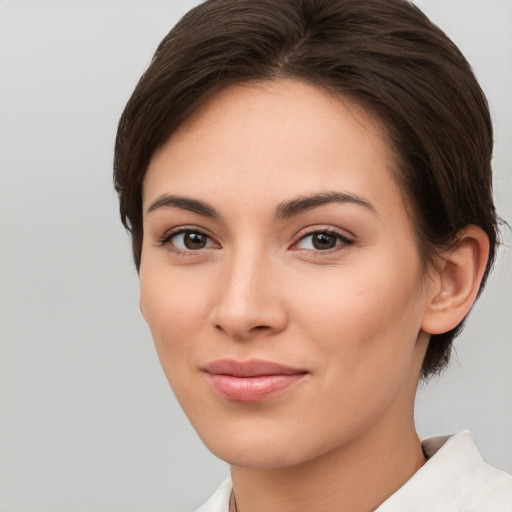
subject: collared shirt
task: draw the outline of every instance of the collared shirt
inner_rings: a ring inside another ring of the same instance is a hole
[[[375,512],[512,512],[512,476],[487,464],[482,458],[468,431],[464,431],[456,435],[432,438],[422,441],[423,450],[428,460],[405,484],[377,508]],[[209,500],[195,512],[228,512],[231,489],[231,481],[228,477],[219,487]]]

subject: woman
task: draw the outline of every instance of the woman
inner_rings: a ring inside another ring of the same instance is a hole
[[[164,371],[182,407],[208,449],[231,465],[231,474],[200,512],[376,510],[511,510],[512,478],[484,463],[467,433],[420,442],[414,425],[413,406],[418,381],[442,370],[448,362],[451,345],[485,282],[493,263],[497,241],[497,221],[491,191],[492,126],[485,98],[466,61],[452,42],[414,6],[402,0],[211,0],[190,11],[162,42],[122,114],[116,143],[115,176],[123,223],[131,232],[135,262],[140,275],[140,308],[151,330]]]

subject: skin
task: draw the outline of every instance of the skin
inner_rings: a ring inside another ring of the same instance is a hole
[[[153,156],[143,185],[144,235],[140,273],[140,308],[150,327],[164,371],[184,411],[208,448],[216,455],[230,463],[238,512],[374,510],[425,462],[414,424],[413,404],[421,366],[430,335],[463,317],[477,292],[465,281],[478,281],[478,272],[459,272],[460,265],[447,258],[433,277],[424,273],[404,199],[391,174],[395,161],[379,121],[346,99],[336,98],[317,88],[298,82],[286,80],[268,83],[230,86],[207,100]],[[228,358],[269,360],[308,371],[304,378],[278,394],[260,402],[231,401],[214,393],[202,368],[211,361]],[[332,201],[275,218],[281,204],[303,197],[334,192],[356,200]],[[477,230],[464,240],[468,255],[459,259],[483,265],[485,249],[473,256],[482,239]],[[216,211],[190,211],[190,202],[165,200],[166,194],[204,202]],[[462,290],[467,296],[455,314],[447,305],[449,298]],[[311,233],[326,233],[332,248],[314,246]],[[196,231],[206,234],[192,250],[184,245]],[[189,235],[172,233],[187,228]]]

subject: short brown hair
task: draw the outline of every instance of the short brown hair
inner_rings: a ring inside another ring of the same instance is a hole
[[[153,154],[194,110],[202,99],[228,85],[242,82],[294,78],[351,98],[378,116],[386,127],[400,164],[395,176],[408,200],[421,254],[426,261],[455,241],[461,229],[470,224],[479,225],[490,239],[490,253],[482,287],[492,266],[497,242],[497,220],[492,195],[491,159],[493,142],[492,127],[487,101],[467,61],[452,41],[415,6],[406,0],[208,0],[185,15],[159,45],[151,63],[136,87],[121,117],[115,146],[114,179],[119,198],[122,223],[131,233],[135,265],[139,269],[143,236],[142,217],[142,189],[145,173]],[[461,324],[450,332],[432,336],[423,365],[423,378],[440,371],[448,362],[452,341],[462,328]]]

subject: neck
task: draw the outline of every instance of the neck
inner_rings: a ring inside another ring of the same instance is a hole
[[[332,512],[332,510],[356,510],[362,512],[369,512],[374,510],[409,479],[426,462],[412,421],[412,424],[384,433],[369,429],[365,434],[333,451],[296,466],[276,469],[261,469],[232,467],[231,471],[235,498],[238,512],[289,512],[299,510],[307,510],[311,512]]]

